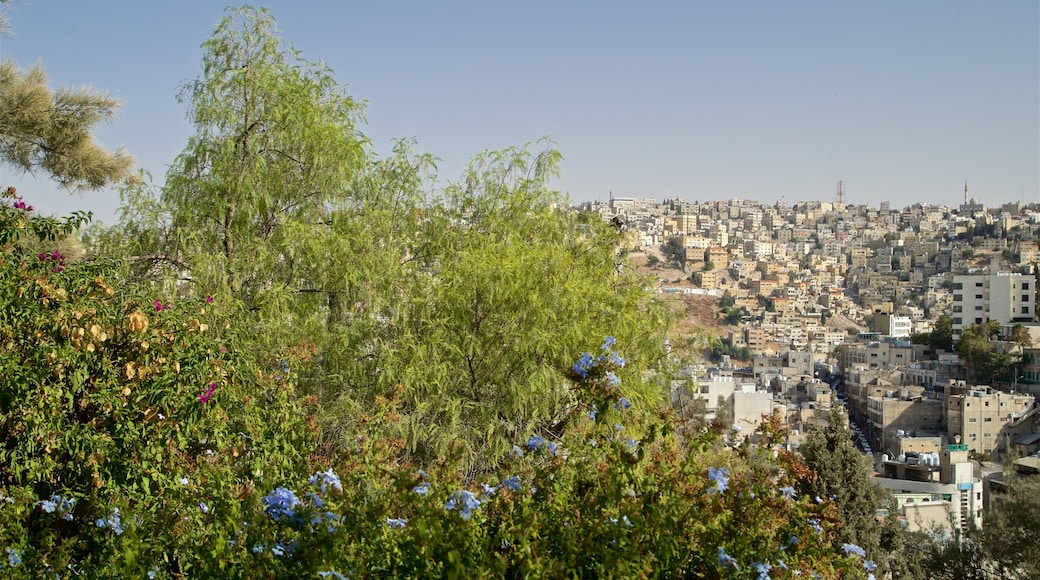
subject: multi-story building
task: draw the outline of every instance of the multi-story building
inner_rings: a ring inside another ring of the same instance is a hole
[[[963,333],[964,329],[975,323],[979,324],[993,320],[1005,325],[1035,321],[1035,279],[1028,275],[1004,272],[987,275],[955,275],[953,279],[952,294],[953,294],[952,323],[954,340],[958,340]]]
[[[973,452],[986,453],[1007,449],[1001,436],[1008,433],[1008,427],[1034,408],[1035,396],[1027,394],[996,391],[986,386],[969,386],[963,381],[952,381],[945,386],[945,409],[948,441],[957,440],[968,446]]]
[[[970,461],[968,445],[951,444],[938,454],[927,453],[884,460],[880,466],[881,477],[872,478],[874,482],[891,491],[900,508],[900,514],[911,531],[928,531],[936,524],[951,531],[955,529],[965,533],[973,524],[976,528],[982,525],[983,501],[983,480],[974,473],[974,462]]]

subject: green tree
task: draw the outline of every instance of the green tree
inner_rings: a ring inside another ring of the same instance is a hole
[[[231,10],[219,23],[212,37],[203,44],[202,76],[184,86],[180,99],[188,104],[188,116],[196,131],[170,169],[161,199],[171,215],[174,249],[191,265],[192,277],[206,291],[222,287],[253,308],[267,289],[291,286],[298,277],[292,225],[328,223],[332,210],[344,203],[350,182],[365,165],[365,138],[357,131],[362,105],[348,95],[323,65],[304,60],[297,51],[283,45],[271,14],[267,10],[244,7]]]
[[[49,89],[47,75],[39,64],[27,70],[20,68],[12,61],[0,61],[0,163],[28,173],[42,171],[66,188],[73,190],[97,189],[128,177],[132,159],[122,150],[112,152],[101,147],[90,134],[98,124],[112,119],[120,103],[101,92],[63,87],[56,90]],[[6,32],[6,0],[0,3],[0,36]]]
[[[507,452],[516,440],[536,432],[551,431],[568,417],[574,399],[562,379],[571,371],[573,352],[595,351],[604,336],[611,335],[629,352],[648,362],[660,359],[667,327],[664,308],[653,300],[642,279],[618,258],[619,235],[600,219],[569,211],[562,196],[546,184],[557,172],[561,155],[549,145],[535,154],[525,146],[485,153],[475,158],[460,181],[449,184],[442,199],[429,209],[421,230],[415,285],[402,296],[399,320],[385,366],[385,388],[404,385],[407,437],[411,450],[426,459],[453,450],[475,465]],[[626,382],[626,395],[635,400],[659,400],[662,394],[655,385],[636,379]],[[641,371],[638,365],[627,367],[625,373],[639,378]]]
[[[903,554],[904,540],[895,517],[882,518],[878,514],[878,509],[888,506],[887,495],[881,488],[870,481],[870,467],[865,456],[854,447],[843,408],[835,403],[828,414],[826,426],[810,428],[800,450],[807,464],[816,474],[816,479],[811,479],[803,493],[811,497],[828,498],[835,503],[841,520],[834,541],[839,544],[848,543],[859,545],[865,549],[869,557],[877,562],[882,572],[889,570],[901,577],[917,567],[917,561]]]

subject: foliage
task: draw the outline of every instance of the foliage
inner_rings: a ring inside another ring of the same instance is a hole
[[[889,507],[884,491],[869,480],[870,472],[864,456],[853,446],[842,406],[834,404],[829,412],[826,426],[810,428],[800,450],[808,467],[815,473],[815,477],[808,479],[802,490],[805,494],[832,500],[841,516],[841,525],[837,531],[835,542],[856,544],[863,547],[869,556],[877,562],[881,573],[890,572],[899,577],[914,577],[919,563],[914,554],[905,552],[904,536],[894,517],[883,518],[878,515],[879,509]]]
[[[239,495],[271,478],[279,482],[297,469],[313,436],[292,386],[264,362],[256,363],[238,348],[237,329],[212,326],[209,313],[221,306],[202,300],[174,300],[121,278],[116,270],[104,262],[67,263],[55,253],[27,254],[20,245],[7,244],[0,265],[4,320],[0,343],[0,373],[6,386],[0,398],[0,494],[7,498],[0,508],[0,543],[18,551],[31,577],[48,570],[86,569],[99,576],[121,576],[144,564],[138,558],[150,552],[160,552],[171,571],[190,571],[197,547],[213,540],[198,503],[237,505]],[[50,220],[1,203],[2,213],[23,212],[32,232],[46,227]],[[287,352],[284,365],[295,365],[294,357]],[[4,219],[5,236],[12,221]]]
[[[42,170],[64,187],[72,189],[98,189],[128,176],[132,159],[122,150],[111,152],[104,149],[93,139],[91,132],[98,124],[112,119],[119,103],[103,93],[82,89],[61,88],[57,90],[49,89],[47,75],[39,64],[27,70],[21,69],[12,61],[0,61],[0,163],[28,173]],[[0,6],[0,34],[6,32],[6,6]]]

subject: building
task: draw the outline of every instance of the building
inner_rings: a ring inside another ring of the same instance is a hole
[[[1008,449],[1004,438],[1010,438],[1014,424],[1017,420],[1021,419],[1035,407],[1035,397],[1028,394],[996,391],[987,386],[968,386],[962,381],[954,381],[945,385],[944,398],[948,441],[957,440],[968,446],[970,450],[980,453],[989,453],[998,452]]]
[[[910,531],[929,531],[937,525],[951,532],[954,528],[965,534],[971,525],[981,526],[983,509],[983,481],[974,473],[974,464],[969,458],[969,449],[967,445],[951,444],[938,454],[928,453],[883,460],[879,468],[881,476],[872,478],[874,482],[891,491],[900,508],[901,515],[905,520]],[[949,514],[949,519],[944,520],[944,514]],[[931,506],[942,506],[937,509]]]
[[[1004,272],[987,275],[953,275],[952,292],[953,296],[952,317],[953,336],[955,341],[959,339],[965,329],[975,323],[982,323],[994,320],[1004,326],[1019,323],[1033,322],[1035,317],[1035,279],[1031,276],[1022,274]]]

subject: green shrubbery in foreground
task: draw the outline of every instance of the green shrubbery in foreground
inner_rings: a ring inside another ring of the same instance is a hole
[[[590,350],[559,378],[571,382],[575,405],[555,430],[529,434],[487,471],[463,473],[449,452],[420,466],[409,462],[397,434],[399,400],[384,397],[357,422],[357,432],[337,449],[320,448],[315,403],[294,393],[297,369],[308,365],[308,344],[260,358],[239,347],[240,339],[222,304],[202,296],[163,300],[154,289],[119,277],[117,268],[98,262],[67,263],[58,252],[31,253],[14,240],[22,232],[37,230],[43,240],[56,238],[79,223],[38,219],[10,189],[0,215],[6,241],[0,267],[0,371],[5,386],[0,394],[0,575],[7,577],[233,578],[404,577],[687,577],[782,578],[817,575],[826,578],[866,577],[873,566],[857,546],[831,543],[841,520],[830,500],[803,495],[815,474],[777,445],[782,435],[771,423],[760,429],[760,444],[723,445],[726,434],[704,433],[696,440],[679,440],[667,412],[633,405],[620,395],[621,346],[589,336]]]

